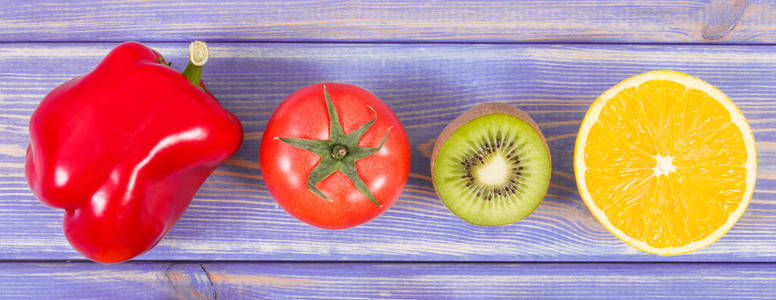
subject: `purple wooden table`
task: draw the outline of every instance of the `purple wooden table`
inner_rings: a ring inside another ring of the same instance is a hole
[[[743,0],[626,2],[618,1],[522,1],[518,2],[424,1],[346,2],[332,1],[193,3],[173,1],[9,1],[0,4],[0,298],[223,299],[248,298],[518,298],[663,297],[776,298],[776,45],[776,1]],[[105,266],[86,261],[67,244],[61,230],[62,212],[45,207],[30,192],[22,175],[29,116],[46,93],[64,81],[91,70],[112,47],[125,40],[144,41],[180,68],[185,65],[189,40],[208,40],[212,55],[203,75],[212,93],[242,120],[246,140],[238,153],[210,177],[174,229],[156,248],[130,262]],[[757,142],[759,168],[755,194],[745,214],[727,235],[709,247],[692,254],[666,258],[641,253],[615,238],[596,221],[579,197],[573,176],[573,144],[581,119],[594,98],[624,78],[655,69],[671,69],[695,75],[715,85],[732,98],[748,118]],[[413,157],[409,182],[401,198],[387,213],[364,226],[342,231],[325,231],[301,223],[280,209],[265,188],[258,165],[259,142],[268,116],[289,93],[308,84],[324,80],[358,84],[382,98],[399,116],[411,140]],[[428,154],[434,139],[448,122],[475,103],[505,101],[530,112],[547,136],[553,157],[553,177],[548,195],[535,214],[514,225],[492,228],[471,226],[451,214],[435,195],[429,179]]]

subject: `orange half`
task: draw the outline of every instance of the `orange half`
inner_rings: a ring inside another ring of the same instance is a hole
[[[711,85],[697,78],[675,71],[653,71],[626,79],[600,96],[592,105],[584,118],[576,141],[574,158],[575,174],[581,196],[593,215],[614,235],[637,249],[659,255],[674,255],[695,251],[711,244],[725,234],[743,214],[753,194],[756,175],[756,155],[754,139],[750,128],[742,113],[728,97]]]

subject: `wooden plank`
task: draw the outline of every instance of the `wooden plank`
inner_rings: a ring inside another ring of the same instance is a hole
[[[114,265],[102,265],[90,262],[72,263],[58,262],[60,263],[0,263],[0,290],[2,299],[215,299],[210,282],[199,264],[145,263],[129,263]]]
[[[90,263],[0,263],[0,290],[10,299],[239,299],[317,298],[358,299],[390,298],[394,299],[487,298],[582,298],[586,299],[634,297],[641,298],[749,299],[756,298],[772,298],[776,291],[776,264],[732,264],[620,263],[598,264],[572,263],[557,264],[547,263],[311,263],[148,263],[136,262],[109,266]]]
[[[722,46],[572,45],[273,44],[213,43],[204,76],[211,91],[244,122],[246,139],[239,153],[211,176],[174,229],[156,248],[138,259],[243,260],[581,261],[776,261],[776,249],[776,111],[776,46]],[[701,77],[731,96],[749,119],[758,144],[759,168],[756,191],[747,212],[728,234],[712,246],[693,254],[666,258],[641,253],[616,239],[595,220],[577,195],[572,166],[573,145],[580,120],[593,99],[623,78],[653,69],[674,69]],[[283,98],[301,86],[320,81],[348,82],[362,86],[382,98],[397,113],[409,133],[413,151],[410,181],[401,198],[386,214],[361,227],[340,231],[321,230],[301,223],[280,209],[266,190],[257,163],[259,139],[270,113]],[[446,123],[474,104],[489,101],[507,101],[531,113],[547,136],[553,157],[553,177],[549,195],[534,214],[515,225],[491,228],[471,226],[455,217],[439,202],[429,181],[428,146]],[[26,126],[29,114],[48,91],[65,80],[90,70],[115,44],[0,44],[0,225],[0,259],[76,259],[81,257],[69,247],[61,232],[61,211],[46,208],[30,194],[23,176],[24,150],[28,141]],[[185,64],[186,43],[152,44],[179,69]]]
[[[720,42],[729,43],[776,43],[776,3],[772,0],[744,0],[628,1],[606,0],[562,1],[548,0],[510,1],[360,1],[317,0],[307,1],[167,1],[163,0],[121,1],[88,0],[68,1],[35,1],[11,0],[4,3],[0,15],[0,41],[186,41],[194,39],[213,41],[379,41],[401,42],[414,41],[515,42],[694,43]]]

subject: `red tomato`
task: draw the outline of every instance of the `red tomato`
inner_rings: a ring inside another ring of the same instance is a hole
[[[388,106],[378,98],[362,88],[348,84],[326,83],[310,85],[295,92],[282,102],[271,117],[263,134],[260,151],[260,164],[266,185],[277,202],[289,213],[300,220],[318,227],[330,229],[343,229],[359,225],[371,220],[387,210],[400,195],[408,177],[410,160],[410,147],[406,132],[398,119]],[[326,93],[329,97],[331,107],[327,108]]]

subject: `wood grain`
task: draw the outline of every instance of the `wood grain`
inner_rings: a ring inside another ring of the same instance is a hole
[[[451,298],[474,299],[486,298],[569,299],[576,298],[591,299],[633,297],[640,298],[747,299],[772,298],[776,291],[776,264],[722,264],[614,263],[604,264],[566,263],[562,264],[542,263],[515,264],[511,263],[260,263],[189,263],[135,262],[109,266],[90,263],[0,263],[0,288],[3,298],[14,299],[296,299],[336,298],[341,299],[430,299]]]
[[[36,1],[10,0],[4,2],[0,15],[0,41],[122,41],[129,40],[152,41],[188,41],[194,39],[213,41],[341,41],[380,42],[435,41],[448,42],[542,42],[667,43],[776,43],[776,2],[769,0],[740,0],[630,1],[604,0],[563,1],[549,0],[510,1],[385,1],[346,1],[324,0],[296,1],[189,1],[141,0],[125,1],[79,0]]]
[[[210,90],[243,121],[247,137],[239,153],[211,176],[174,229],[157,247],[137,259],[142,260],[267,260],[498,261],[776,261],[776,105],[776,46],[522,45],[408,44],[267,44],[211,43],[212,56],[203,74]],[[724,238],[695,254],[667,258],[644,254],[617,240],[597,222],[577,195],[572,166],[573,143],[582,117],[594,98],[624,78],[654,69],[672,69],[695,75],[722,89],[741,108],[753,128],[758,145],[759,169],[755,195],[743,217]],[[266,190],[258,166],[259,140],[269,114],[289,93],[308,84],[322,81],[339,81],[360,85],[383,99],[396,112],[406,128],[413,148],[410,180],[401,198],[387,213],[372,222],[351,230],[336,231],[317,229],[297,221],[280,209]],[[553,155],[553,177],[548,196],[533,215],[514,225],[492,228],[471,226],[452,215],[437,198],[429,181],[429,162],[423,151],[448,122],[477,102],[506,101],[530,113],[543,130]],[[23,175],[24,153],[28,139],[26,129],[29,116],[47,91],[68,79],[91,70],[115,44],[34,44],[0,44],[0,225],[0,259],[79,259],[62,235],[60,211],[47,208],[30,194]],[[186,61],[186,43],[150,44],[180,69]]]

